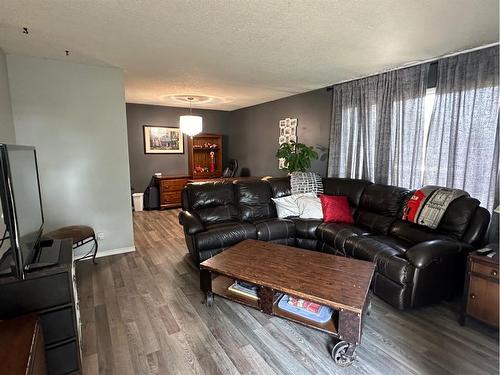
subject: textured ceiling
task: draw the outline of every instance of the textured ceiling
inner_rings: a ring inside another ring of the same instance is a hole
[[[72,1],[64,0],[0,0],[0,47],[8,53],[60,59],[84,63],[118,66],[124,69],[127,102],[184,106],[185,102],[174,98],[180,95],[197,95],[211,98],[195,105],[201,108],[231,110],[326,86],[333,83],[381,71],[404,64],[499,41],[499,0],[367,0],[363,1],[317,0],[202,0],[145,1],[129,0]],[[29,35],[22,34],[22,26],[29,26]],[[67,58],[64,50],[71,50]]]

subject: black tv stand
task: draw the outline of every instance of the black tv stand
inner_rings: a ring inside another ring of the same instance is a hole
[[[47,267],[53,266],[59,263],[61,252],[61,246],[62,240],[44,240],[40,242],[39,247],[36,252],[34,261],[29,264],[25,267],[25,272],[31,272],[42,268]]]
[[[42,247],[47,254],[40,256],[39,268],[30,268],[29,272],[25,272],[25,279],[21,280],[11,276],[0,277],[0,320],[13,318],[30,313],[35,313],[39,315],[45,343],[45,350],[48,374],[81,373],[80,332],[80,323],[75,274],[73,258],[72,240],[65,240],[51,241],[49,246]],[[58,259],[54,265],[47,265],[47,259],[51,259],[57,255]]]

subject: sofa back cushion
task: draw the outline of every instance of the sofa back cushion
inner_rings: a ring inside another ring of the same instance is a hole
[[[394,223],[391,227],[389,232],[391,236],[407,242],[413,245],[418,243],[432,240],[443,239],[452,239],[451,237],[441,234],[437,231],[422,225],[420,225],[410,222],[404,220],[398,219]]]
[[[324,194],[329,195],[343,196],[347,196],[350,206],[354,208],[358,207],[360,199],[366,187],[372,184],[371,182],[364,180],[353,179],[343,178],[323,178],[323,182]]]
[[[276,211],[273,203],[271,199],[272,195],[271,185],[267,181],[259,180],[260,181],[244,182],[239,182],[235,183],[235,193],[237,205],[239,206],[239,216],[241,221],[253,221],[255,220],[276,217]]]
[[[479,241],[484,234],[486,222],[490,215],[485,216],[481,215],[477,218],[477,224],[474,220],[479,207],[479,200],[468,197],[462,197],[451,202],[443,216],[437,228],[433,229],[403,220],[397,220],[391,228],[389,233],[393,236],[409,242],[413,244],[436,239],[447,239],[460,240],[472,245]],[[477,226],[477,228],[470,228],[473,227]]]
[[[388,185],[376,184],[371,184],[365,188],[360,200],[358,209],[355,215],[355,223],[369,229],[374,233],[387,234],[392,224],[396,219],[401,217],[401,212],[404,201],[411,196],[411,192],[407,189]]]
[[[186,188],[189,202],[189,209],[196,213],[204,224],[222,222],[238,219],[238,211],[236,207],[233,187],[232,183],[209,182],[207,183],[200,183],[188,184]]]
[[[280,198],[282,197],[291,195],[291,191],[290,178],[288,177],[279,177],[275,178],[271,178],[266,180],[270,185],[272,193],[273,198]]]
[[[451,202],[443,216],[436,230],[437,232],[442,233],[458,240],[462,239],[475,212],[479,206],[480,203],[477,199],[469,197],[462,197]]]
[[[487,232],[490,221],[490,214],[488,210],[482,207],[478,207],[474,213],[470,221],[467,229],[462,238],[462,241],[475,247],[482,246],[485,235]]]

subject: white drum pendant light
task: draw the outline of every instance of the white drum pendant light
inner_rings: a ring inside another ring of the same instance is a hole
[[[198,116],[192,115],[192,111],[191,104],[194,99],[193,97],[188,97],[187,100],[189,100],[190,106],[190,115],[184,115],[180,116],[180,131],[185,134],[191,136],[191,137],[202,132],[202,117]]]

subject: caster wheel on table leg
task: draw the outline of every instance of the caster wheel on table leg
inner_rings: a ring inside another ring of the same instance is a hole
[[[347,367],[347,366],[351,365],[354,360],[354,355],[348,355],[346,354],[351,344],[341,340],[330,345],[330,352],[333,359],[336,365],[343,367]]]
[[[213,294],[211,293],[207,293],[206,296],[206,303],[207,307],[212,307],[213,305],[213,299],[214,301]]]

